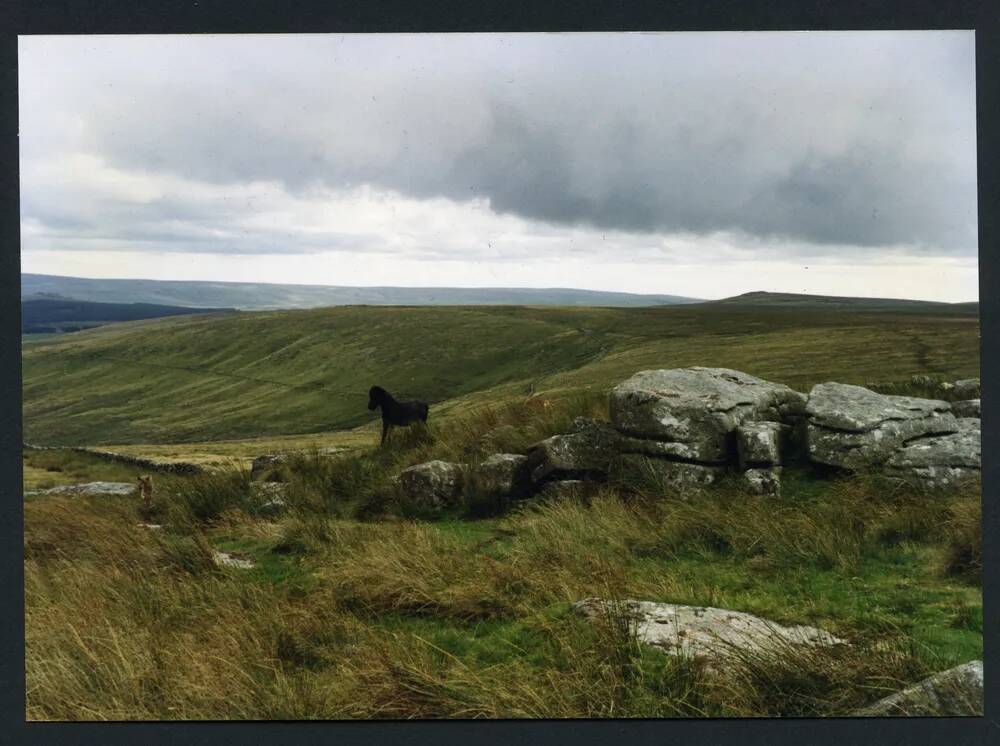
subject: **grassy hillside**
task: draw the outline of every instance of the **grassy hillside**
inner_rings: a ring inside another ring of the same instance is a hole
[[[769,306],[840,310],[882,310],[923,312],[929,310],[947,310],[976,313],[978,309],[978,302],[950,303],[904,299],[833,296],[755,291],[709,303],[717,304],[751,306]]]
[[[861,382],[902,380],[916,373],[961,377],[978,375],[978,317],[947,306],[918,313],[877,313],[707,305],[626,309],[511,307],[348,307],[128,322],[23,344],[25,438],[44,444],[161,443],[310,433],[353,427],[374,419],[366,409],[367,389],[376,382],[397,394],[431,401],[433,418],[479,404],[543,393],[552,396],[583,389],[601,391],[643,368],[700,365],[732,367],[803,390],[820,381]]]

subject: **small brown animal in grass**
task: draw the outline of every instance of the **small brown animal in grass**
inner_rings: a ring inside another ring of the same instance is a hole
[[[148,509],[152,507],[153,485],[152,475],[144,475],[137,478],[139,491],[144,507]]]

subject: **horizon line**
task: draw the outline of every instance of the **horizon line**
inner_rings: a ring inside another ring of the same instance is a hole
[[[960,301],[944,301],[891,295],[869,296],[858,296],[776,290],[748,290],[741,293],[713,298],[696,297],[670,292],[643,293],[634,291],[552,286],[503,286],[497,285],[477,286],[419,285],[338,285],[322,283],[290,283],[249,280],[176,279],[137,277],[91,277],[75,275],[63,275],[20,271],[21,276],[30,275],[41,277],[103,281],[224,284],[222,285],[262,285],[285,287],[352,289],[445,290],[566,291],[627,295],[638,297],[659,297],[666,296],[697,301],[719,301],[754,294],[791,295],[813,297],[882,300],[899,300],[952,305],[979,303],[979,299]]]

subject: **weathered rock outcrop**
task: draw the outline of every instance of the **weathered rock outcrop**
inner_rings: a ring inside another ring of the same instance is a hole
[[[953,390],[955,398],[959,400],[977,399],[981,397],[981,383],[979,378],[972,378],[955,381]]]
[[[901,691],[884,698],[873,704],[855,711],[852,715],[869,717],[888,716],[981,716],[983,712],[983,663],[980,659],[939,673]]]
[[[741,469],[769,467],[782,464],[780,448],[783,431],[787,430],[787,426],[774,422],[753,422],[740,425],[736,430],[736,439],[738,460]]]
[[[981,399],[975,399],[952,402],[952,411],[955,416],[959,418],[981,418]]]
[[[947,402],[909,397],[882,395],[859,386],[836,383],[824,383],[813,387],[807,402],[809,458],[815,462],[857,471],[880,466],[888,460],[894,452],[908,442],[918,437],[956,433],[959,428]]]
[[[418,502],[443,506],[455,500],[463,485],[463,469],[470,472],[470,490],[504,496],[576,494],[582,486],[605,481],[613,467],[645,476],[668,493],[688,498],[734,471],[749,493],[779,496],[783,466],[804,460],[855,471],[880,469],[936,489],[977,473],[981,464],[979,420],[956,417],[949,402],[880,394],[859,386],[828,382],[815,386],[808,397],[785,386],[725,368],[691,368],[641,371],[614,388],[610,398],[611,424],[578,417],[568,431],[533,444],[525,454],[495,454],[472,468],[438,461],[412,467],[398,477],[405,493]],[[956,403],[958,413],[973,412],[973,401]]]
[[[804,451],[806,396],[780,384],[776,384],[732,369],[696,367],[639,372],[615,388],[611,395],[611,419],[622,434],[620,444],[626,467],[647,469],[669,488],[687,495],[717,481],[728,470],[738,470],[750,490],[762,494],[778,494],[780,487],[780,466],[786,459],[786,452]]]
[[[642,642],[660,649],[669,655],[683,655],[716,663],[737,651],[767,652],[772,651],[778,654],[789,645],[830,646],[845,642],[822,629],[806,626],[784,626],[747,613],[716,608],[688,606],[632,600],[622,601],[620,606],[597,598],[588,598],[573,605],[574,610],[590,619],[595,619],[607,614],[624,613],[636,624],[637,637]]]
[[[526,467],[534,484],[552,480],[591,478],[599,479],[606,475],[610,463],[620,451],[620,436],[614,429],[605,423],[578,418],[571,433],[553,436],[533,445],[528,449]]]
[[[614,388],[611,394],[610,409],[612,422],[623,433],[637,438],[673,444],[669,455],[700,463],[725,463],[731,456],[731,433],[746,421],[778,421],[804,414],[806,397],[784,385],[771,383],[738,371],[722,368],[691,367],[678,369],[641,371]]]
[[[459,498],[463,486],[465,469],[464,465],[438,460],[435,460],[412,466],[402,471],[396,478],[398,484],[404,495],[416,504],[428,507],[438,508],[454,504]]]
[[[965,479],[979,475],[981,471],[981,421],[974,418],[961,418],[957,421],[958,431],[950,434],[920,438],[909,443],[892,454],[885,464],[885,473],[905,478],[910,478],[924,486],[932,488],[946,487]]]

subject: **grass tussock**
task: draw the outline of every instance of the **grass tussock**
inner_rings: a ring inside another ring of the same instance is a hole
[[[949,575],[963,577],[974,583],[982,583],[982,504],[978,492],[964,496],[953,501],[950,505],[944,527],[946,538],[943,563],[943,571]]]

